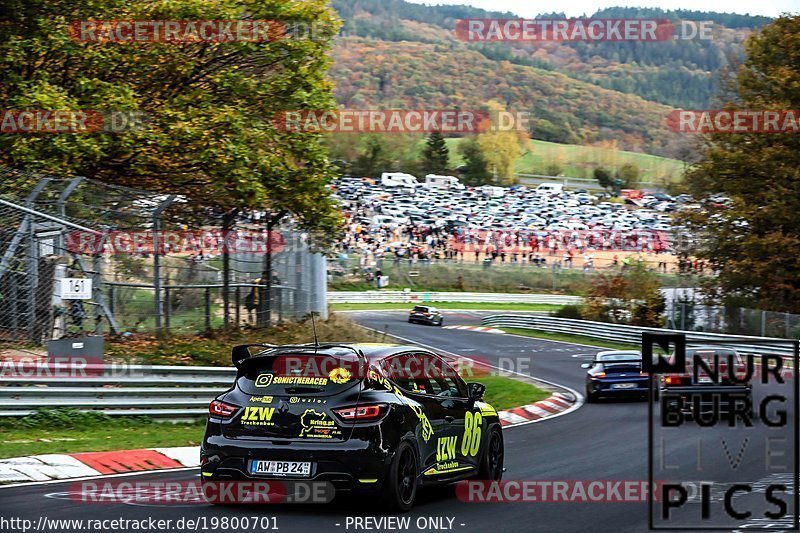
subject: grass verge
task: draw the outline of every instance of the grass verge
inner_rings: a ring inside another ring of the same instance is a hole
[[[0,458],[16,457],[36,454],[92,452],[172,446],[186,446],[199,445],[203,434],[205,421],[178,423],[159,423],[144,417],[112,417],[95,412],[84,412],[68,409],[41,410],[34,414],[18,419],[0,421]]]
[[[491,375],[477,376],[473,378],[466,378],[467,381],[475,381],[486,385],[485,401],[492,405],[496,410],[503,410],[533,403],[544,399],[550,396],[550,392],[541,389],[529,383],[520,381],[503,376]]]
[[[629,350],[633,348],[640,348],[638,344],[617,343],[584,336],[546,332],[538,330],[508,327],[497,328],[509,333],[524,336],[571,343],[585,344],[612,349]]]
[[[558,310],[562,306],[551,304],[501,303],[467,302],[417,302],[415,303],[340,303],[330,304],[331,308],[336,311],[357,310],[403,310],[408,311],[415,305],[430,305],[444,310],[451,309],[455,309],[513,311],[540,311],[553,312]]]

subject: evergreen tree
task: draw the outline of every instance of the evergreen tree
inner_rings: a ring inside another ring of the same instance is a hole
[[[492,182],[491,175],[487,168],[487,162],[482,149],[478,141],[472,137],[464,140],[458,145],[458,150],[464,161],[464,165],[459,169],[462,180],[465,184],[474,186],[487,184]]]
[[[449,151],[444,138],[440,132],[434,131],[428,137],[423,153],[422,169],[427,173],[432,174],[442,174],[447,171],[449,164]]]

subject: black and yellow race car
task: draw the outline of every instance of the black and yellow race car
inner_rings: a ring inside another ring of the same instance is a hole
[[[281,346],[246,345],[233,348],[233,361],[238,370],[234,385],[211,402],[206,430],[201,449],[201,474],[204,483],[226,480],[328,481],[338,490],[366,491],[379,495],[390,508],[405,511],[414,505],[418,487],[468,479],[501,480],[503,469],[504,449],[500,421],[494,408],[482,401],[485,388],[481,383],[465,383],[448,362],[433,352],[415,346],[385,345],[322,344]]]

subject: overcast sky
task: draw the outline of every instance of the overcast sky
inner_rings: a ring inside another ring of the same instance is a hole
[[[622,0],[572,0],[568,2],[540,2],[529,0],[407,0],[415,3],[432,4],[465,4],[493,11],[510,11],[522,17],[531,18],[541,13],[562,12],[571,17],[589,16],[600,8],[624,5],[647,7],[659,7],[665,9],[684,9],[769,16],[773,17],[785,12],[800,14],[800,0],[761,0],[756,2],[749,0],[641,0],[629,3]]]

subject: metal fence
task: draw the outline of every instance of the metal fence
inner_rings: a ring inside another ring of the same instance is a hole
[[[737,307],[713,306],[684,301],[674,301],[667,307],[667,325],[680,329],[711,332],[791,339],[800,338],[800,315],[784,312],[779,312]]]
[[[91,365],[82,366],[80,376],[72,369],[64,368],[64,373],[76,377],[8,377],[3,379],[0,388],[0,417],[17,417],[32,414],[38,409],[69,408],[83,410],[96,410],[108,415],[145,416],[174,419],[202,416],[208,414],[208,405],[218,394],[231,386],[236,372],[234,368],[175,366],[104,366],[96,369]]]
[[[687,342],[695,344],[706,342],[712,342],[730,347],[744,353],[771,353],[790,358],[794,354],[790,344],[783,339],[735,335],[634,326],[554,317],[514,314],[497,314],[481,318],[482,324],[488,326],[530,329],[552,333],[559,333],[582,336],[607,341],[630,344],[641,344],[641,336],[642,332],[686,334]],[[775,344],[779,341],[784,341],[784,345]]]
[[[154,333],[181,332],[194,333],[218,327],[269,326],[285,318],[303,317],[312,311],[327,314],[325,257],[312,251],[307,235],[288,220],[267,223],[267,213],[251,212],[229,215],[192,209],[191,199],[110,185],[80,177],[43,176],[0,168],[0,341],[40,344],[48,340],[84,334],[139,332]],[[64,299],[61,294],[61,279],[91,279],[93,289],[88,299]]]
[[[329,291],[327,298],[330,303],[389,303],[456,302],[509,303],[544,304],[558,305],[579,304],[584,300],[579,296],[552,294],[520,294],[488,293],[454,292],[424,292],[379,290],[381,291]]]

